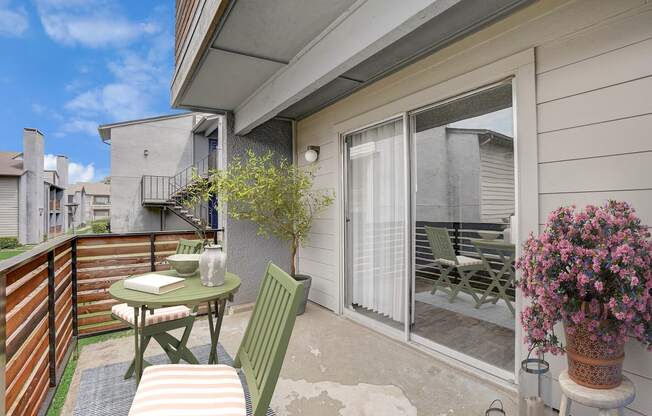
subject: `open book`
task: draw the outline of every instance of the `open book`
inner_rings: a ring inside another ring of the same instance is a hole
[[[151,273],[142,275],[124,280],[124,288],[155,294],[163,294],[184,287],[183,278],[155,273]]]

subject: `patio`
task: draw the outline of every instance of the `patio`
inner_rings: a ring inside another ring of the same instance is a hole
[[[297,320],[271,407],[277,415],[386,415],[447,414],[470,415],[482,414],[493,399],[501,398],[509,414],[513,414],[517,406],[515,395],[493,384],[482,381],[476,376],[462,371],[418,350],[397,342],[313,304],[309,304],[306,313]],[[133,337],[126,336],[87,346],[82,349],[62,415],[73,415],[77,400],[85,400],[79,385],[84,370],[126,362],[133,358]],[[224,317],[220,341],[230,356],[234,357],[251,312],[244,311]],[[190,348],[209,343],[207,319],[201,319],[195,325],[189,343]],[[162,349],[153,343],[147,351],[147,356],[162,354]]]

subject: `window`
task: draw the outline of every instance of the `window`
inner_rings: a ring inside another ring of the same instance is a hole
[[[97,205],[105,205],[109,204],[110,200],[109,201],[109,196],[94,196],[94,204]]]

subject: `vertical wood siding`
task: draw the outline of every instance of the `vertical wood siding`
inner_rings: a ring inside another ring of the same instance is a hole
[[[176,0],[175,39],[175,62],[179,63],[179,58],[183,50],[183,45],[190,33],[192,26],[193,17],[199,5],[200,0]]]
[[[4,176],[0,176],[0,237],[8,236],[13,237],[18,237],[18,177]]]

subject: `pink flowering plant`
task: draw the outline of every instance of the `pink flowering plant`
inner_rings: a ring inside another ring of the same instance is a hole
[[[584,211],[576,211],[575,207],[562,207],[550,213],[544,232],[538,237],[530,236],[523,246],[523,252],[516,265],[522,272],[518,284],[524,295],[530,298],[531,302],[521,313],[521,323],[525,330],[525,342],[542,350],[556,354],[563,353],[563,346],[554,331],[555,324],[562,321],[566,326],[566,330],[572,333],[582,324],[589,332],[593,340],[600,339],[607,343],[624,343],[628,335],[634,336],[652,351],[652,245],[647,227],[642,225],[633,208],[624,202],[610,201],[602,207],[588,205]]]

